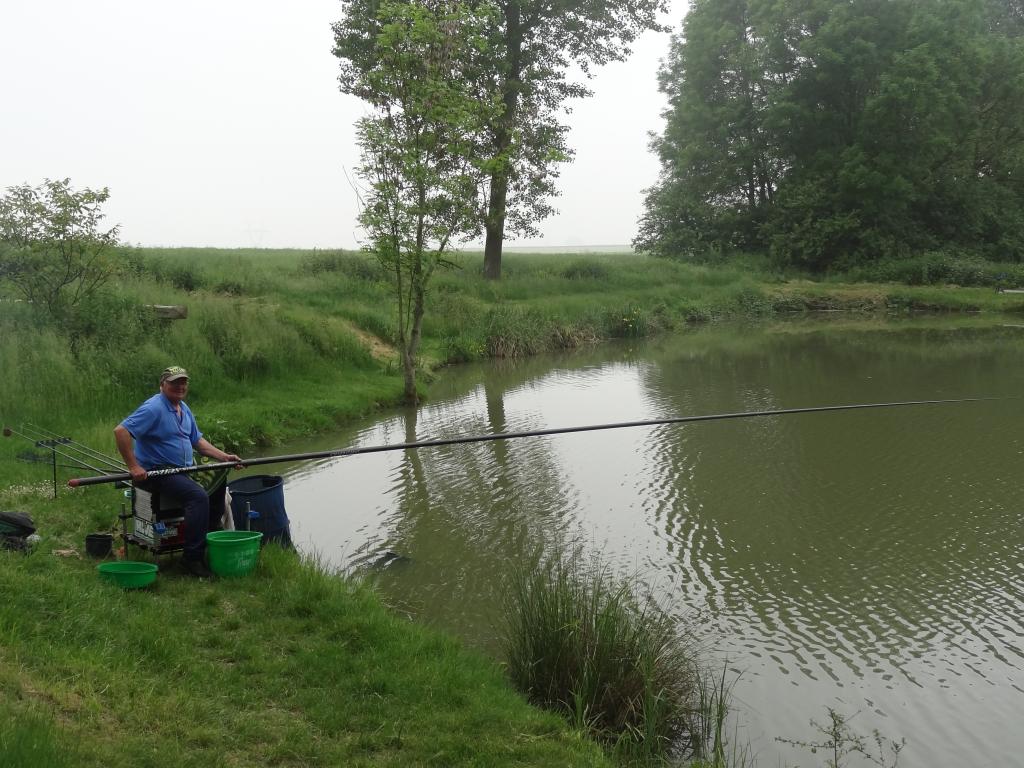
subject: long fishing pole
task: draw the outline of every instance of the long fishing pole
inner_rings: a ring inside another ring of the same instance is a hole
[[[107,466],[108,470],[122,471],[125,467],[124,463],[109,455],[101,453],[82,443],[44,428],[28,423],[21,423],[20,428],[24,431],[40,436],[36,439],[40,442],[49,441],[56,441],[63,445],[69,450],[75,451],[99,463]]]
[[[23,430],[41,435],[46,439],[55,439],[70,447],[73,447],[84,454],[113,465],[119,468],[124,467],[124,462],[117,457],[99,451],[83,443],[33,423],[24,422],[19,426]]]
[[[341,457],[378,452],[404,450],[531,437],[615,429],[794,414],[878,408],[975,402],[1004,399],[1000,398],[964,398],[952,399],[840,405],[742,412],[710,415],[688,416],[593,425],[490,434],[402,443],[293,454],[244,460],[240,462],[222,462],[154,470],[147,473],[150,478],[179,474],[231,468],[241,464],[247,467],[276,463]],[[68,486],[75,487],[132,480],[129,473],[70,479]]]
[[[15,435],[31,442],[38,447],[42,447],[63,458],[67,459],[75,464],[75,469],[85,469],[100,473],[109,471],[110,467],[104,468],[100,468],[93,465],[79,457],[58,449],[57,446],[63,444],[56,440],[49,439],[45,440],[40,440],[8,426],[3,427],[3,435],[7,437]],[[117,480],[109,480],[108,482],[117,482]]]

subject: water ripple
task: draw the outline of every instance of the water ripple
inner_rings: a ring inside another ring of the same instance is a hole
[[[743,674],[735,693],[754,723],[755,748],[791,765],[806,757],[776,748],[772,737],[808,738],[809,718],[823,719],[825,705],[858,717],[859,731],[879,730],[912,741],[900,765],[979,764],[1010,765],[1024,748],[1015,720],[1024,692],[1024,549],[1019,462],[1024,453],[1024,413],[997,403],[940,408],[927,407],[759,418],[457,446],[326,464],[293,476],[288,487],[307,505],[324,504],[315,543],[345,550],[351,562],[365,566],[384,549],[410,555],[409,565],[380,573],[382,587],[396,605],[490,646],[508,571],[514,564],[536,562],[556,551],[600,551],[609,563],[651,585],[675,615],[701,618],[696,628],[718,657]],[[902,400],[1017,390],[1024,379],[1024,353],[982,335],[877,332],[841,335],[742,332],[724,346],[710,329],[641,355],[561,367],[505,383],[488,368],[466,393],[368,427],[355,438],[365,444],[688,415],[871,401]]]

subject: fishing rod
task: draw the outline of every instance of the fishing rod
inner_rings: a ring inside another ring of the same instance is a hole
[[[6,425],[3,429],[3,435],[7,437],[15,435],[33,443],[35,446],[47,449],[54,455],[59,456],[74,463],[74,469],[87,469],[98,473],[109,472],[112,467],[100,468],[91,464],[80,457],[59,449],[57,445],[67,447],[62,438],[58,439],[38,439]],[[120,465],[114,465],[114,468],[120,469]]]
[[[2,432],[5,437],[15,435],[31,442],[34,446],[49,450],[52,467],[53,496],[57,499],[57,471],[58,467],[57,455],[69,461],[74,465],[67,468],[80,471],[84,469],[99,473],[110,472],[112,468],[118,470],[122,469],[123,465],[114,464],[108,461],[106,467],[98,467],[88,461],[79,456],[67,452],[67,450],[82,451],[68,444],[75,442],[68,438],[60,436],[40,439],[8,426],[4,426]],[[129,484],[122,481],[118,481],[125,485]],[[62,451],[58,446],[67,449]],[[22,430],[27,428],[22,424]]]
[[[121,469],[125,466],[123,461],[112,455],[103,453],[85,444],[35,424],[22,422],[20,429],[40,435],[45,439],[56,439],[84,454]]]
[[[244,460],[237,462],[222,462],[154,470],[146,473],[148,478],[230,468],[240,465],[248,467],[267,464],[341,457],[387,451],[405,450],[521,438],[615,429],[794,414],[909,406],[963,403],[1005,399],[1001,398],[963,398],[953,399],[838,405],[677,417],[593,425],[490,434],[402,443],[293,454]],[[75,487],[132,480],[129,473],[70,479],[68,486]]]
[[[101,464],[108,465],[108,470],[122,471],[125,467],[124,462],[95,450],[84,444],[39,426],[29,423],[21,423],[20,429],[40,436],[39,442],[56,441],[66,446],[69,450],[73,450]]]

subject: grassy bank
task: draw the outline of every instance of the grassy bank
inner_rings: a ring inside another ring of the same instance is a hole
[[[44,532],[44,544],[28,556],[0,553],[0,731],[0,764],[19,768],[66,766],[136,766],[481,765],[606,765],[599,748],[570,731],[558,717],[531,707],[511,690],[494,663],[389,613],[369,589],[332,576],[279,549],[266,548],[256,575],[241,580],[206,583],[162,573],[155,589],[129,593],[99,582],[89,561],[51,555],[58,505],[30,503]]]
[[[79,556],[86,532],[113,529],[122,498],[111,486],[63,493],[53,501],[45,468],[15,460],[27,445],[13,438],[2,442],[0,508],[31,512],[44,538],[31,554],[0,553],[0,590],[9,597],[0,608],[0,764],[23,765],[605,765],[604,752],[555,715],[545,714],[514,693],[496,664],[388,613],[367,588],[334,577],[287,554],[269,550],[255,578],[201,585],[165,572],[154,591],[127,594],[98,582],[91,562]],[[75,328],[53,328],[17,302],[0,304],[4,390],[1,413],[4,423],[34,422],[110,452],[110,426],[154,389],[153,372],[173,360],[189,365],[195,382],[191,400],[212,440],[246,453],[288,438],[326,429],[397,398],[401,386],[387,351],[391,320],[374,265],[346,254],[133,254],[138,267]],[[186,321],[161,321],[143,308],[148,304],[186,304],[190,315]],[[445,328],[432,330],[428,345],[435,364],[444,360]]]
[[[326,429],[397,399],[402,389],[395,358],[388,347],[395,335],[390,296],[377,263],[358,254],[320,251],[248,251],[190,249],[129,251],[130,271],[70,327],[49,328],[23,304],[0,301],[0,417],[7,422],[34,421],[98,445],[108,445],[108,427],[154,389],[153,374],[173,360],[193,372],[191,399],[212,439],[243,454],[294,437]],[[434,282],[424,331],[423,358],[428,367],[489,357],[513,357],[576,347],[606,339],[648,336],[715,319],[829,311],[885,313],[921,311],[1024,312],[1024,296],[991,289],[878,283],[789,281],[753,263],[715,269],[631,255],[544,256],[514,254],[507,257],[502,282],[483,281],[478,256],[460,256],[461,268],[441,272]],[[145,307],[160,304],[185,305],[187,320],[161,320]]]
[[[90,562],[78,556],[87,531],[113,529],[122,497],[110,486],[85,489],[50,499],[47,467],[17,461],[25,442],[0,439],[0,509],[29,511],[39,524],[43,542],[30,554],[0,553],[0,765],[603,765],[608,758],[558,718],[531,708],[512,691],[495,664],[389,614],[368,590],[271,549],[254,578],[203,584],[163,574],[155,591],[127,594],[99,583]],[[398,399],[402,383],[389,348],[393,331],[388,295],[375,262],[344,252],[131,251],[131,270],[109,294],[66,327],[48,325],[23,304],[0,301],[0,419],[7,424],[35,423],[112,453],[111,427],[156,388],[156,372],[171,363],[185,365],[194,375],[190,401],[211,441],[249,456],[288,438],[319,432]],[[798,282],[740,267],[716,270],[630,256],[516,256],[509,256],[501,284],[481,280],[476,257],[436,280],[426,332],[425,354],[432,366],[490,356],[516,356],[674,330],[719,318],[828,310],[855,312],[960,311],[1024,311],[1024,296],[980,288]],[[188,320],[162,320],[146,307],[159,304],[185,304]]]

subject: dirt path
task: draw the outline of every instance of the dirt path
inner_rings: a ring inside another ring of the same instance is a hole
[[[378,337],[360,328],[351,322],[345,321],[346,326],[369,350],[372,357],[379,362],[384,363],[393,362],[398,359],[397,349],[389,344],[383,341]]]

